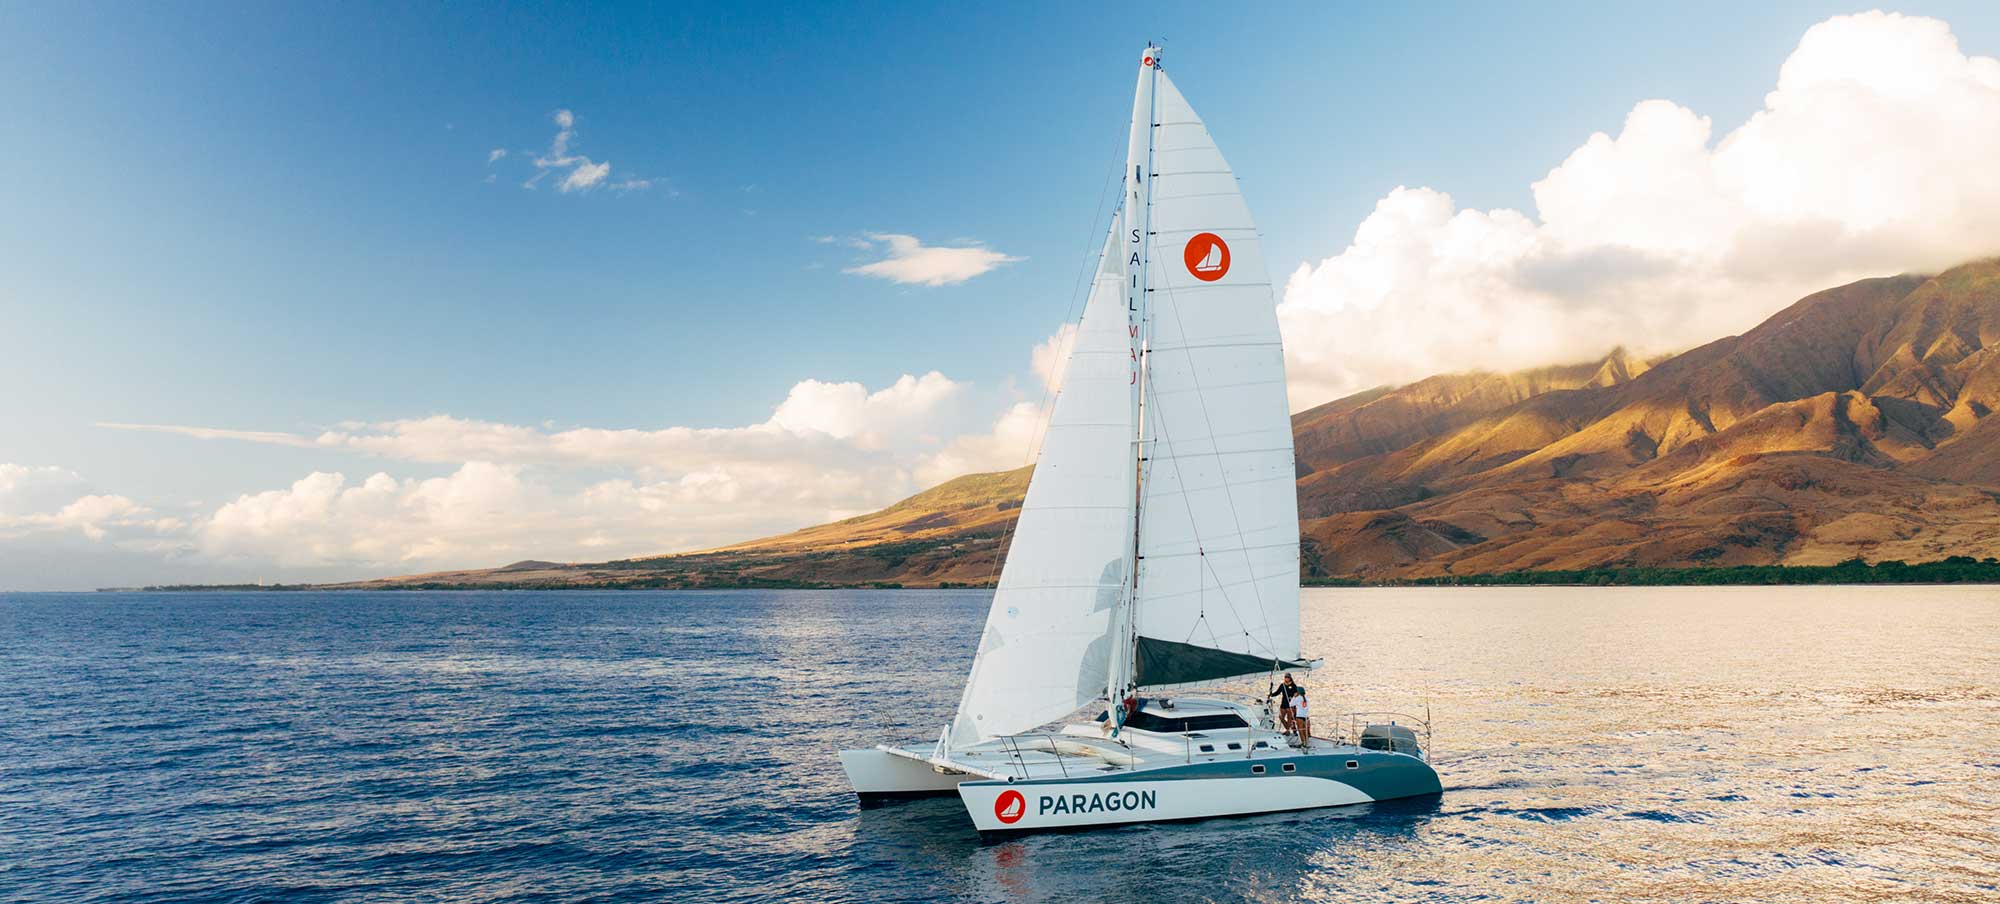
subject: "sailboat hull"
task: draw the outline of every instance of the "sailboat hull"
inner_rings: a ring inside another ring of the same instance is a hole
[[[963,773],[942,772],[925,763],[903,756],[893,755],[878,749],[840,751],[840,759],[850,785],[863,803],[901,799],[948,795],[956,791],[961,782],[978,777]]]
[[[980,780],[962,782],[957,789],[975,826],[983,833],[1004,833],[1147,822],[1174,821],[1332,807],[1441,793],[1436,771],[1416,756],[1350,749],[1294,756],[1223,760],[1132,771],[1073,780],[1053,779],[1008,782]]]

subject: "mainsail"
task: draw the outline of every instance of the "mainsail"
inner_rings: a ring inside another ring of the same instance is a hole
[[[1203,123],[1165,73],[1156,75],[1148,287],[1149,331],[1138,582],[1135,684],[1150,687],[1195,683],[1289,667],[1300,658],[1296,478],[1283,357],[1271,286],[1254,224],[1231,170]]]
[[[1149,47],[1142,62],[1125,173],[1124,201],[1106,243],[949,741],[962,747],[1050,722],[1115,689],[1200,683],[1294,666],[1299,658],[1298,541],[1293,452],[1281,350],[1271,287],[1253,223],[1231,172],[1198,116],[1158,66],[1158,50]]]

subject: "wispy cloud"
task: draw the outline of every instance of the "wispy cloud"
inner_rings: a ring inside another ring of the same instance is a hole
[[[584,192],[605,188],[620,192],[640,191],[652,188],[656,181],[648,178],[629,177],[612,182],[613,167],[609,160],[597,160],[573,150],[577,138],[575,113],[568,109],[557,109],[551,117],[558,129],[545,153],[534,154],[531,161],[537,172],[520,183],[522,188],[534,191],[551,172],[558,176],[555,183],[557,191],[564,194]],[[489,152],[489,166],[510,156],[504,148],[496,148]]]
[[[960,283],[988,272],[1003,264],[1023,260],[979,245],[945,246],[927,246],[914,236],[889,233],[868,233],[866,242],[859,242],[858,247],[873,251],[886,251],[887,257],[881,260],[845,269],[846,273],[884,279],[903,284],[938,286]]]
[[[111,429],[176,434],[203,439],[226,439],[288,446],[309,447],[317,445],[309,438],[289,433],[270,431],[256,431],[190,426],[158,424],[139,424],[112,422],[98,422],[95,426]]]

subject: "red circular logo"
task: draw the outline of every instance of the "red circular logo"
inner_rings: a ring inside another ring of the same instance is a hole
[[[1025,814],[1025,800],[1022,794],[1016,790],[1006,790],[996,800],[994,808],[996,818],[1004,824],[1012,824],[1018,822]]]
[[[1211,282],[1222,278],[1230,269],[1231,255],[1228,246],[1220,237],[1212,233],[1204,232],[1191,237],[1184,249],[1184,262],[1191,275],[1202,281]]]

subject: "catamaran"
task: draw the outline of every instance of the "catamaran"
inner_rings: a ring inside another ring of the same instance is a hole
[[[861,799],[957,793],[981,833],[1188,819],[1346,805],[1440,792],[1439,778],[1428,761],[1428,718],[1354,714],[1332,738],[1288,733],[1266,696],[1225,694],[1214,687],[1316,668],[1300,650],[1299,545],[1294,459],[1283,359],[1272,290],[1252,219],[1231,171],[1201,120],[1162,69],[1160,47],[1148,45],[1139,68],[1121,196],[1072,345],[1044,440],[956,715],[930,745],[841,751],[848,780]]]

